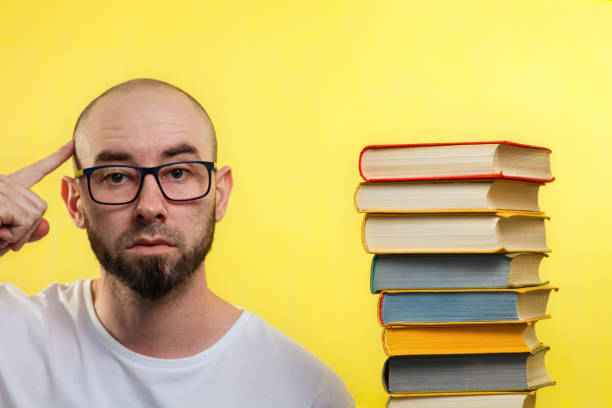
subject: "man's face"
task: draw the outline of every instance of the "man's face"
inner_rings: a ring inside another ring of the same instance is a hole
[[[215,220],[214,207],[215,193],[214,176],[209,194],[201,199],[181,203],[165,200],[152,174],[144,177],[142,189],[136,201],[129,204],[113,206],[94,203],[89,197],[85,177],[79,179],[83,215],[91,247],[105,270],[145,299],[152,300],[160,299],[191,276],[202,262],[212,243]],[[185,97],[174,91],[162,88],[145,87],[137,89],[112,93],[97,102],[75,136],[77,153],[83,168],[100,165],[121,164],[150,167],[176,161],[193,160],[212,161],[212,129],[194,105]]]

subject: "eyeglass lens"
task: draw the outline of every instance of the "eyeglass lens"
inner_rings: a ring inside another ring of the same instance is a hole
[[[90,187],[93,198],[97,201],[104,203],[122,203],[132,201],[138,193],[141,181],[141,172],[137,169],[120,166],[95,169],[90,176]],[[170,200],[187,200],[199,197],[208,192],[210,180],[208,168],[200,163],[178,163],[163,167],[159,170],[158,179],[164,193]]]

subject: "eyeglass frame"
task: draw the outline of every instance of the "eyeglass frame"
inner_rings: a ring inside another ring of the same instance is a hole
[[[193,201],[205,197],[210,192],[212,177],[212,171],[216,169],[214,162],[204,161],[180,161],[165,164],[153,167],[144,167],[119,164],[121,165],[105,165],[90,167],[75,171],[75,179],[84,175],[87,177],[87,184],[90,197],[95,203],[106,205],[125,205],[134,202],[139,196],[143,186],[146,175],[152,174],[162,194],[167,200],[175,202],[182,202]],[[116,168],[116,167],[137,169],[141,175],[140,184],[136,193],[133,199],[129,201],[118,203],[109,203],[96,200],[93,195],[91,188],[90,178],[92,173],[96,170],[103,168]],[[166,194],[159,180],[158,174],[161,168],[182,163],[198,163],[204,165],[208,171],[208,189],[204,194],[194,198],[186,199],[172,199]]]

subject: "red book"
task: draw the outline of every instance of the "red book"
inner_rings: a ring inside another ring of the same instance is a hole
[[[555,180],[551,173],[549,156],[551,152],[550,149],[505,141],[490,141],[484,142],[371,145],[362,148],[359,160],[359,171],[364,180],[373,182],[384,181],[415,181],[481,179],[508,179],[545,183]]]

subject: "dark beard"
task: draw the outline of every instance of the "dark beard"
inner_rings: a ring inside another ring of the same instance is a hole
[[[98,231],[85,217],[86,228],[91,247],[97,258],[106,271],[145,300],[154,301],[161,299],[169,293],[176,287],[191,277],[195,271],[204,260],[211,247],[214,234],[215,221],[214,206],[212,213],[206,221],[207,227],[200,238],[192,248],[187,248],[182,235],[176,231],[168,228],[161,224],[153,224],[139,225],[119,237],[112,249],[104,244]],[[163,256],[143,256],[131,261],[121,255],[127,244],[140,237],[159,237],[169,239],[182,255],[178,261],[171,263]]]

